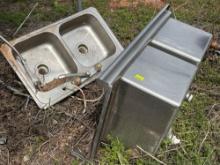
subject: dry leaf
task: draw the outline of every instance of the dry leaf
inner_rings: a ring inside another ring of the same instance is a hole
[[[136,7],[141,4],[143,4],[147,6],[151,6],[158,9],[164,6],[165,2],[165,0],[110,0],[110,3],[109,4],[111,9],[123,8],[128,7]]]

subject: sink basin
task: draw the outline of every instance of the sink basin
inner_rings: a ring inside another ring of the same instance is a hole
[[[58,102],[75,92],[79,89],[93,81],[101,75],[102,71],[109,66],[118,55],[122,52],[123,48],[101,16],[95,8],[89,8],[76,14],[56,22],[12,41],[9,43],[18,51],[12,51],[10,47],[6,45],[2,46],[1,49],[2,53],[23,83],[39,107],[45,109]]]
[[[94,16],[90,14],[85,14],[64,24],[60,27],[59,31],[65,43],[74,55],[79,62],[84,66],[89,67],[94,65],[98,63],[108,57],[114,54],[116,50],[116,48],[113,42],[106,32],[104,28]]]
[[[76,73],[77,69],[76,65],[74,61],[68,53],[57,37],[53,34],[51,33],[45,32],[30,38],[24,41],[20,42],[14,46],[25,60],[28,66],[30,73],[33,77],[31,77],[33,82],[40,80],[42,84],[47,83],[48,83],[63,74]]]

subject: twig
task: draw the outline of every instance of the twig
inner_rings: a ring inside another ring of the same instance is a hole
[[[77,139],[77,142],[74,143],[72,147],[72,148],[76,148],[74,147],[77,146],[88,134],[88,132],[87,132],[83,134],[84,135],[80,137],[78,141]]]
[[[51,140],[48,140],[44,142],[34,151],[35,152],[31,154],[30,161],[32,159],[34,155],[40,152],[42,147],[50,141]]]
[[[40,145],[38,149],[37,148],[37,152],[40,152],[41,149],[45,144],[49,143],[50,140],[48,140],[46,141]]]
[[[176,11],[181,8],[188,4],[189,0],[186,0],[186,1],[175,8],[174,11]]]
[[[29,18],[30,17],[32,13],[38,5],[38,2],[36,3],[35,4],[29,13],[25,18],[23,21],[16,30],[13,35],[13,37],[16,36],[16,35],[25,23]]]
[[[167,153],[174,151],[176,151],[181,148],[182,150],[182,148],[187,146],[191,146],[191,144],[189,145],[185,145],[183,146],[181,145],[175,148],[167,150],[162,153],[161,153],[157,156],[162,156]]]
[[[199,147],[198,154],[201,150],[203,145],[209,134],[209,130],[206,134]]]
[[[5,150],[7,150],[7,165],[10,165],[10,152],[8,148],[6,147],[2,147],[4,148],[0,148],[0,155],[4,160],[2,153],[3,151],[5,154]],[[0,164],[2,163],[1,161]],[[1,160],[2,160],[2,159],[1,158]]]
[[[22,82],[21,82],[17,80],[12,81],[17,84],[18,84],[18,85],[23,87],[23,86]]]
[[[182,148],[180,146],[169,150],[166,150],[163,154],[167,153],[178,150],[180,148]],[[160,157],[162,155],[161,153]]]
[[[42,109],[38,110],[38,111],[35,117],[34,116],[34,120],[37,120],[38,115],[42,112]]]
[[[7,158],[8,156],[7,162],[8,160],[8,165],[10,165],[10,152],[8,148],[7,149],[7,153],[8,151]]]
[[[46,110],[44,110],[44,114],[43,121],[43,125],[45,123],[46,115]]]
[[[181,144],[180,147],[184,153],[185,154],[187,155],[187,153],[183,146]]]
[[[6,85],[6,83],[1,80],[0,79],[0,84],[7,88],[7,89],[11,91],[16,95],[24,96],[25,97],[29,97],[31,100],[31,96],[28,94],[23,93],[17,89],[8,85]]]
[[[205,165],[207,161],[210,157],[211,155],[212,157],[212,155],[215,150],[214,148],[207,157],[203,163],[203,165]]]
[[[85,101],[87,102],[91,102],[92,103],[100,101],[103,97],[105,93],[103,88],[102,90],[102,94],[98,97],[94,99],[86,99]],[[71,96],[71,97],[80,101],[84,101],[83,99],[75,96]]]
[[[84,122],[80,119],[73,115],[67,112],[60,112],[58,113],[62,113],[69,117],[74,118],[75,119],[83,125],[88,129],[91,131],[95,130],[91,128],[86,124],[84,123],[86,122]]]
[[[87,108],[87,104],[86,97],[82,89],[79,87],[75,85],[74,84],[74,89],[75,87],[78,91],[79,90],[83,97],[82,101],[83,101],[84,106],[83,113],[85,113]],[[72,89],[66,88],[67,89],[72,91]]]
[[[27,107],[30,100],[30,97],[27,97],[27,99],[25,103],[24,110],[27,110]]]
[[[173,7],[174,5],[173,6],[173,1],[170,1],[171,6],[171,10],[175,19],[177,19],[176,16],[175,11]]]
[[[215,107],[219,105],[220,105],[220,103],[215,103],[215,105],[214,103],[209,111],[208,115],[209,117]]]
[[[220,93],[217,92],[213,90],[209,90],[205,89],[204,89],[196,86],[192,88],[199,92],[204,92],[208,94],[210,96],[216,97],[220,97]]]
[[[50,158],[51,158],[57,162],[59,161],[57,158],[55,158],[54,152],[57,150],[58,146],[56,146],[52,151],[50,151],[51,152],[51,154],[48,152],[49,157],[50,156]],[[51,154],[52,154],[52,155]]]
[[[144,153],[159,163],[163,165],[165,165],[167,164],[163,162],[151,154],[144,150],[139,146],[137,145],[136,147],[142,152]]]
[[[77,158],[81,159],[82,161],[87,162],[91,164],[92,162],[85,158],[83,155],[76,151],[75,152],[73,148],[71,151],[71,155],[76,157]]]

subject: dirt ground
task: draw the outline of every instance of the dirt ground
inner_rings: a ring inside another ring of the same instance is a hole
[[[84,107],[83,102],[77,99],[83,97],[79,92],[46,110],[40,110],[36,105],[33,100],[28,101],[27,97],[19,96],[9,90],[5,87],[8,86],[15,88],[24,93],[28,93],[3,56],[0,54],[0,80],[6,84],[0,86],[0,139],[7,140],[4,145],[0,145],[0,165],[11,164],[15,165],[18,164],[46,164],[44,165],[60,163],[61,164],[71,164],[77,158],[76,153],[80,153],[83,157],[87,157],[95,130],[101,103],[100,101],[96,102],[88,102],[87,105],[86,113],[82,113]],[[93,99],[98,97],[103,94],[102,88],[100,87],[94,82],[83,89],[87,99]],[[44,21],[41,23],[36,25],[34,22],[30,22],[22,28],[18,35],[24,34],[49,24],[49,22]],[[16,29],[15,25],[1,23],[0,28],[0,33],[8,39],[11,39],[11,35]],[[16,9],[16,6],[8,6],[7,2],[0,2],[1,9],[8,10]]]
[[[7,143],[0,146],[1,150],[0,155],[0,164],[5,165],[8,161],[11,164],[19,164],[23,163],[34,164],[54,164],[54,162],[61,162],[65,164],[70,164],[74,158],[74,149],[85,157],[87,157],[96,126],[97,118],[101,104],[100,102],[88,103],[86,113],[82,113],[84,107],[83,102],[78,100],[77,97],[82,97],[80,93],[77,93],[52,107],[46,110],[40,110],[32,100],[27,103],[27,97],[18,96],[3,86],[1,84],[0,89],[0,122],[0,136],[7,139]],[[23,86],[10,67],[4,58],[1,55],[0,60],[1,71],[0,69],[0,79],[6,83],[7,85],[15,88],[24,93],[27,93]],[[95,83],[83,88],[87,99],[93,99],[99,97],[102,93],[102,89]]]
[[[96,126],[97,118],[101,104],[100,102],[88,103],[86,113],[82,113],[84,107],[83,102],[78,100],[77,97],[82,97],[80,93],[77,93],[52,107],[46,110],[40,110],[32,100],[27,103],[27,97],[18,96],[3,86],[1,84],[0,89],[0,122],[0,134],[1,138],[6,138],[7,140],[6,144],[0,146],[1,150],[0,155],[0,164],[5,165],[8,161],[11,164],[19,164],[23,163],[34,164],[53,164],[56,162],[61,162],[65,164],[70,164],[74,158],[74,149],[85,157],[87,157]],[[27,93],[23,86],[10,67],[4,58],[1,55],[0,60],[1,71],[0,69],[0,79],[6,83],[7,85],[15,88],[24,93]],[[102,89],[95,83],[83,88],[87,99],[93,99],[99,97],[102,93]]]

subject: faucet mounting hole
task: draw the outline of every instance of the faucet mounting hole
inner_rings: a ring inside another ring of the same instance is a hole
[[[82,44],[81,43],[78,47],[78,50],[81,54],[86,55],[88,52],[88,47],[86,45]]]
[[[42,64],[37,67],[38,71],[38,72],[40,75],[44,75],[48,74],[49,70],[49,69],[46,65]]]

